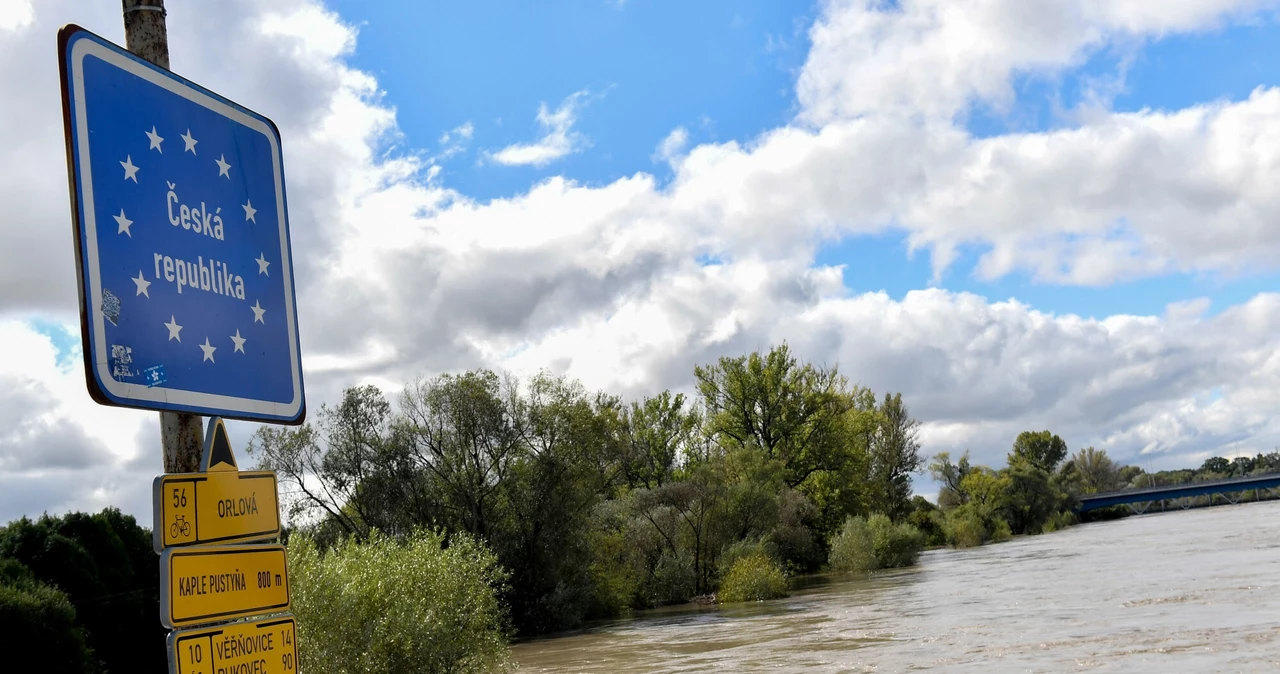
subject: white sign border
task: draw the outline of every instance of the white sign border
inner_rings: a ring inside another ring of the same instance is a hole
[[[78,264],[86,264],[84,283],[88,284],[87,306],[93,361],[92,371],[102,391],[115,402],[126,404],[135,401],[160,403],[163,408],[192,408],[196,411],[233,417],[242,414],[279,420],[295,420],[303,410],[304,398],[297,332],[295,304],[279,138],[270,124],[119,52],[100,42],[98,37],[87,31],[78,31],[68,39],[70,82],[73,93],[70,103],[78,160],[76,168],[82,193],[78,203],[83,215],[79,234],[84,236],[85,254]],[[111,376],[102,309],[102,290],[97,243],[97,233],[82,62],[86,56],[94,56],[203,107],[261,133],[267,138],[272,153],[280,242],[293,390],[292,402],[283,403],[119,382]]]

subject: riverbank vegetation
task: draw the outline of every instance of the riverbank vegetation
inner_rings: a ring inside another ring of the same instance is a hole
[[[665,391],[637,400],[587,390],[576,380],[544,373],[525,380],[483,369],[410,382],[394,401],[370,385],[347,389],[338,405],[320,407],[309,423],[296,428],[262,427],[248,450],[262,468],[277,471],[292,527],[285,532],[303,654],[332,671],[494,671],[509,667],[505,646],[510,638],[560,630],[642,609],[688,601],[753,601],[786,595],[788,577],[823,571],[865,573],[913,565],[929,546],[969,547],[1060,529],[1076,522],[1071,510],[1081,495],[1119,489],[1280,471],[1280,453],[1206,461],[1199,469],[1153,473],[1114,463],[1103,450],[1087,447],[1070,455],[1066,441],[1047,430],[1020,433],[999,468],[971,464],[969,454],[922,456],[917,424],[898,393],[874,393],[832,368],[797,361],[785,344],[694,368],[695,397]],[[41,652],[56,654],[49,671],[95,672],[164,667],[164,633],[157,620],[158,565],[147,528],[110,508],[100,513],[17,520],[0,530],[0,627]],[[911,475],[926,470],[942,485],[936,502],[912,494]]]
[[[850,517],[879,516],[894,534],[911,528],[905,522],[915,511],[909,476],[923,467],[915,422],[899,394],[879,394],[851,382],[835,368],[799,362],[785,345],[696,367],[697,400],[668,391],[630,402],[563,377],[543,373],[523,381],[484,369],[409,383],[394,405],[374,386],[347,389],[340,404],[319,409],[312,422],[295,429],[263,427],[250,447],[261,468],[276,470],[297,517],[321,551],[344,540],[368,541],[379,532],[397,539],[422,526],[470,536],[487,545],[510,576],[500,593],[515,632],[525,635],[570,628],[591,620],[721,592],[731,576],[730,596],[773,596],[777,578],[824,569],[831,540]],[[914,562],[922,536],[876,538],[893,565]]]
[[[298,618],[299,644],[305,644],[306,670],[321,672],[419,672],[425,674],[500,672],[515,668],[506,647],[507,628],[497,595],[507,576],[490,550],[464,533],[448,538],[437,532],[415,531],[399,543],[375,531],[362,544],[346,538],[323,554],[308,534],[292,535],[287,546],[293,609]]]
[[[787,583],[784,573],[777,563],[765,553],[757,551],[738,559],[730,566],[722,584],[719,595],[719,602],[726,603],[757,601],[779,598],[787,595]]]

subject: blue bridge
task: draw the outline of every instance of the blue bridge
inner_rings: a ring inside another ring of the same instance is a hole
[[[1271,490],[1280,488],[1280,473],[1264,475],[1251,476],[1169,485],[1146,487],[1090,495],[1080,497],[1076,512],[1083,512],[1118,505],[1125,505],[1139,515],[1157,503],[1163,508],[1167,501],[1184,509],[1190,508],[1194,497],[1221,494],[1231,503],[1238,503],[1240,492],[1252,490]]]

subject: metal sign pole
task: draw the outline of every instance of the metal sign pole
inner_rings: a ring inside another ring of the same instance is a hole
[[[163,0],[122,0],[126,47],[130,52],[159,67],[169,70],[169,51],[167,41],[166,12]],[[190,473],[199,471],[204,434],[202,416],[186,413],[160,412],[160,423],[165,473]]]

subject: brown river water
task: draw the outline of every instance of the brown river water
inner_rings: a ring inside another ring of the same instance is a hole
[[[817,578],[785,599],[719,607],[663,609],[578,632],[514,645],[513,654],[523,672],[902,672],[1280,672],[1280,502],[1274,501],[1136,516],[968,550],[937,550],[924,553],[917,567],[864,577]]]

